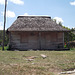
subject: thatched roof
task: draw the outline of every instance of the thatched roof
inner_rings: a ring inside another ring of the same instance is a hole
[[[52,17],[46,16],[18,16],[17,20],[8,28],[8,31],[68,31],[68,30],[62,27],[56,23],[50,18]]]

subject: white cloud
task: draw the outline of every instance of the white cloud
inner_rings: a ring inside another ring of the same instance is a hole
[[[75,0],[74,2],[70,2],[70,5],[75,5]]]
[[[0,0],[0,4],[2,5],[5,4],[5,0]]]
[[[16,16],[14,12],[9,10],[7,11],[6,12],[6,17],[10,18],[14,18]],[[2,15],[4,15],[4,12],[2,12]]]
[[[3,30],[3,24],[4,23],[0,22],[0,30]]]
[[[5,0],[0,0],[0,4],[3,5],[5,4]],[[7,0],[7,4],[8,4],[8,0]]]
[[[6,0],[9,1],[15,4],[23,5],[25,3],[21,0]],[[5,0],[0,0],[0,4],[3,5],[5,4]],[[7,3],[8,5],[8,2]]]
[[[11,18],[15,17],[15,13],[11,11],[8,10],[6,13],[6,16],[10,18]]]
[[[61,20],[63,19],[59,17],[55,17],[52,19],[56,20],[57,24],[59,24],[59,22],[63,23],[65,21]]]
[[[11,2],[15,4],[23,5],[25,3],[21,0],[8,0]]]
[[[27,13],[22,14],[24,15],[18,15],[21,16],[29,16],[29,14]]]
[[[24,16],[28,16],[28,13],[24,13]]]

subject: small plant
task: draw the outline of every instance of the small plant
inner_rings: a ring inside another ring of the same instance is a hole
[[[68,47],[67,46],[66,42],[64,45],[64,48]]]
[[[8,50],[9,47],[8,46],[4,46],[4,51]],[[2,46],[0,46],[0,50],[2,50]]]

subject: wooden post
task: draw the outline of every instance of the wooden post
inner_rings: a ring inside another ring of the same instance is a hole
[[[68,49],[70,49],[69,38],[69,32],[67,32],[67,36],[68,42]]]
[[[9,32],[9,46],[11,43],[11,32]]]
[[[41,32],[39,32],[39,47],[41,50]]]
[[[63,34],[63,49],[64,47],[64,41],[65,43],[64,38],[65,40],[64,35],[64,31]]]
[[[3,43],[2,50],[4,50],[4,46],[5,38],[5,30],[6,18],[6,10],[7,4],[7,0],[5,0],[5,5],[4,16],[4,24],[3,35]]]

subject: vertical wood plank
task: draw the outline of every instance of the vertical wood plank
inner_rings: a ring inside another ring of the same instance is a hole
[[[64,31],[63,33],[63,49],[64,47]]]
[[[39,47],[41,50],[41,32],[39,32]]]
[[[9,45],[11,45],[11,32],[9,32]]]
[[[67,36],[68,42],[68,47],[70,50],[69,38],[69,32],[67,32]]]

